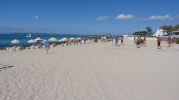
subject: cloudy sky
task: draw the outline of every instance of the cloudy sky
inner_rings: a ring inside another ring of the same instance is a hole
[[[143,30],[148,26],[150,26],[154,29],[156,29],[162,25],[174,25],[179,23],[179,12],[178,8],[179,4],[179,0],[0,0],[0,32],[46,32],[69,33],[101,33],[105,32],[116,33],[126,33],[134,31]]]

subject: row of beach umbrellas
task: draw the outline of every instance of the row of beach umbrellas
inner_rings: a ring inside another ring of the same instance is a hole
[[[59,40],[53,37],[49,39],[48,39],[48,42],[65,42],[69,40],[81,40],[81,38],[74,38],[72,37],[68,39],[66,38],[65,37]],[[29,43],[43,43],[47,42],[47,41],[47,40],[39,38],[39,37],[35,39],[33,41],[33,39],[26,41]],[[20,42],[20,40],[15,39],[10,42],[13,44],[19,44]]]

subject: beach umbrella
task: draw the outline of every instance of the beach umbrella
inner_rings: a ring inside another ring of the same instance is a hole
[[[40,43],[44,40],[42,39],[38,37],[38,39],[37,37],[34,41],[37,43]]]
[[[57,41],[62,42],[63,42],[63,39],[61,39]]]
[[[51,38],[47,41],[52,42],[57,42],[58,40],[57,39],[53,37],[54,38]]]
[[[44,43],[48,42],[48,41],[44,39],[43,38],[42,43]]]
[[[70,40],[74,40],[73,36],[72,38],[71,36]]]
[[[10,42],[13,44],[19,44],[21,42],[19,40],[15,39]]]
[[[75,39],[77,40],[81,40],[81,38],[79,37],[77,38]]]
[[[39,37],[38,36],[35,40],[35,41],[42,40],[44,39],[42,39]]]
[[[36,42],[32,39],[26,42],[30,43],[34,43]]]
[[[63,41],[68,41],[68,39],[67,38],[63,38],[62,37]]]
[[[58,41],[63,42],[65,42],[69,40],[67,38],[63,38]]]

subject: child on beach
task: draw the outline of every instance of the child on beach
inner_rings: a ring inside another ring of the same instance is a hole
[[[160,37],[157,37],[157,43],[158,49],[161,49],[161,42]]]

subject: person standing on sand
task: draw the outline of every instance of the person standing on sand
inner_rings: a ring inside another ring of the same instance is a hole
[[[134,35],[134,44],[136,44],[136,37]]]
[[[144,36],[144,41],[143,39],[144,43],[145,48],[146,46],[146,36]]]
[[[171,44],[172,40],[169,34],[168,41],[168,47],[171,47]]]
[[[161,42],[160,37],[157,37],[157,43],[158,49],[161,49]]]
[[[115,40],[115,46],[118,46],[118,37],[116,37]]]
[[[47,55],[48,54],[50,47],[49,41],[48,43],[47,41],[43,44],[45,44],[45,50],[47,51]]]
[[[123,45],[124,39],[123,41],[123,36],[121,36],[121,45]]]
[[[140,48],[140,44],[141,38],[139,36],[136,40],[136,44],[137,48]]]

